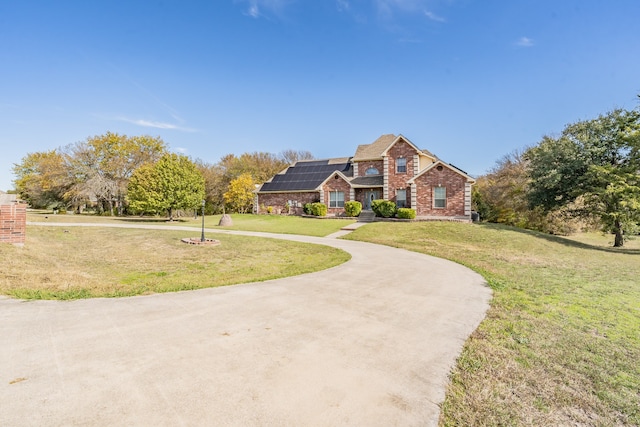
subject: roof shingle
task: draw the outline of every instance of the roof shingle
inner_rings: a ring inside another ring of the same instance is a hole
[[[356,152],[353,158],[353,161],[357,161],[378,159],[382,157],[382,154],[397,137],[396,135],[392,134],[387,134],[380,136],[377,140],[370,144],[360,145],[357,147]]]

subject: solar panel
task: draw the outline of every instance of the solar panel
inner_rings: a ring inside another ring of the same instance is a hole
[[[276,175],[270,182],[266,183],[262,186],[262,191],[281,191],[304,190],[313,190],[317,187],[332,174],[337,171],[349,174],[351,170],[351,163],[341,163],[329,164],[329,160],[320,160],[318,161],[300,162],[295,165],[288,168],[284,174]]]

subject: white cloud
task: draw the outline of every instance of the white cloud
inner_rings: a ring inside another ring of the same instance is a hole
[[[176,151],[182,154],[183,154],[187,153],[188,149],[183,147],[176,147],[175,150]]]
[[[446,19],[430,10],[426,7],[432,2],[428,0],[375,0],[374,4],[378,14],[378,16],[386,20],[392,20],[399,13],[418,15],[423,15],[428,19],[435,22],[446,22]]]
[[[122,119],[125,121],[141,126],[145,127],[149,127],[163,129],[177,129],[177,126],[172,124],[160,122],[150,121],[142,119]]]
[[[281,15],[284,8],[287,4],[291,3],[296,0],[235,0],[236,3],[242,3],[247,4],[247,8],[244,13],[244,14],[253,18],[258,18],[266,15],[262,11],[266,11],[276,15]]]
[[[523,36],[515,42],[516,45],[522,47],[530,47],[534,46],[534,42],[532,39]]]
[[[260,15],[259,9],[257,4],[251,4],[247,12],[248,15],[254,18],[258,18]]]
[[[446,22],[446,20],[444,18],[437,15],[430,11],[426,10],[425,9],[424,14],[425,16],[431,20],[437,22]]]
[[[195,129],[188,128],[169,123],[163,122],[154,121],[142,119],[132,119],[124,117],[118,117],[117,120],[118,120],[144,127],[148,127],[152,128],[161,129],[174,130],[188,132],[195,132]]]
[[[342,12],[343,11],[347,11],[350,9],[350,5],[348,1],[346,0],[336,0],[336,3],[338,11]]]

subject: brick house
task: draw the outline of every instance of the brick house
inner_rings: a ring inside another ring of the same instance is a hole
[[[321,202],[327,205],[329,215],[344,215],[344,202],[354,200],[361,202],[364,210],[370,210],[372,201],[378,199],[394,201],[398,207],[407,207],[416,210],[417,217],[425,219],[449,219],[471,221],[471,186],[476,181],[460,169],[439,159],[429,151],[419,148],[402,135],[387,134],[382,136],[372,143],[358,146],[353,157],[322,160],[312,160],[298,161],[257,188],[254,212],[261,213],[270,207],[278,211],[288,205],[298,214],[305,203]]]

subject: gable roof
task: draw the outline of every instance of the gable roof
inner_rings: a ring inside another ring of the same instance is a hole
[[[359,145],[353,158],[353,161],[374,160],[380,159],[387,154],[388,150],[399,141],[403,141],[410,145],[419,155],[423,155],[432,158],[433,162],[437,160],[437,157],[427,150],[422,150],[405,137],[402,135],[386,134],[381,136],[371,144]]]
[[[316,190],[320,185],[335,172],[339,172],[346,177],[353,177],[353,172],[349,158],[334,158],[332,159],[299,161],[292,165],[282,172],[276,175],[270,180],[262,184],[257,193],[268,192],[312,191]]]
[[[401,140],[404,141],[412,147],[416,152],[420,154],[421,150],[410,141],[402,135],[399,135],[392,143],[387,146],[385,150],[380,154],[385,155],[387,155],[387,153],[391,147]]]
[[[353,158],[353,161],[371,160],[378,159],[382,157],[382,153],[386,151],[391,144],[397,139],[396,135],[392,134],[387,134],[380,136],[377,140],[370,144],[359,145]]]
[[[415,182],[415,180],[424,174],[428,171],[439,165],[445,167],[466,178],[470,183],[475,183],[475,179],[467,174],[467,173],[456,167],[452,165],[441,160],[437,160],[437,161],[431,164],[427,167],[422,170],[416,175],[407,181],[408,184],[411,184]]]

